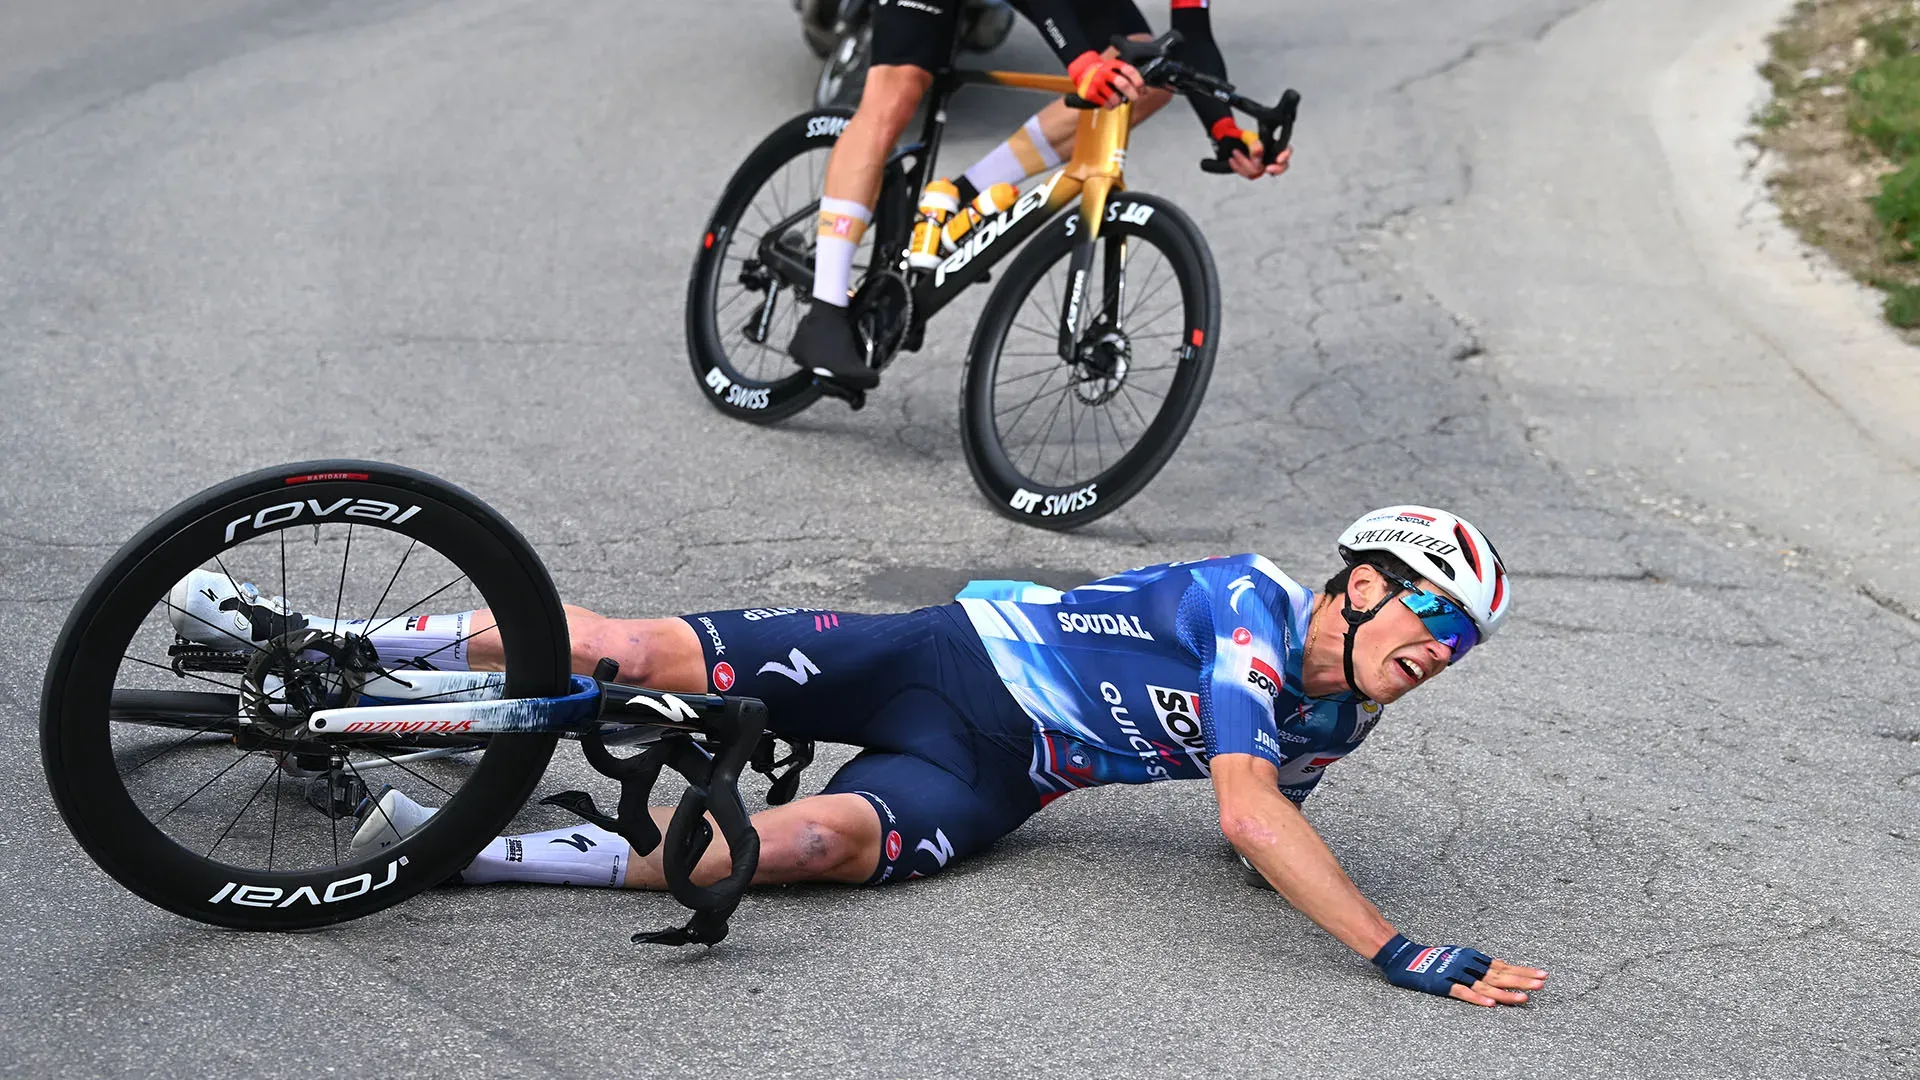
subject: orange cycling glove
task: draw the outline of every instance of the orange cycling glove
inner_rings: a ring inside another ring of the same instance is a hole
[[[1121,95],[1115,84],[1116,77],[1125,64],[1117,58],[1104,56],[1093,51],[1082,53],[1068,65],[1067,71],[1080,97],[1101,107],[1111,107],[1121,101]]]
[[[1235,150],[1244,152],[1250,156],[1254,156],[1254,147],[1258,140],[1257,133],[1240,128],[1233,117],[1227,116],[1215,121],[1209,131],[1215,142],[1216,157],[1222,161],[1230,161]]]

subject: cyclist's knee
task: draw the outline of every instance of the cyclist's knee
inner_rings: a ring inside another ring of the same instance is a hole
[[[860,884],[871,878],[879,860],[879,821],[869,805],[859,796],[839,794],[810,797],[755,817],[755,824],[763,840],[757,882],[833,881]]]
[[[566,607],[574,671],[589,674],[601,658],[611,658],[620,665],[618,678],[625,683],[642,685],[658,689],[695,693],[706,691],[703,656],[696,636],[681,619],[611,619],[583,608]]]
[[[870,68],[857,112],[860,116],[896,137],[912,118],[932,81],[932,74],[925,69],[910,65],[884,65]]]

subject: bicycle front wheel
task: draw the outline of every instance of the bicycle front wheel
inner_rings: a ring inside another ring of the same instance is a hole
[[[239,929],[301,930],[370,914],[449,878],[511,820],[544,772],[555,735],[312,735],[305,724],[312,711],[356,704],[360,689],[388,685],[497,629],[506,697],[550,697],[568,688],[569,648],[564,615],[546,570],[507,521],[468,493],[419,472],[369,462],[321,460],[269,469],[214,487],[176,506],[123,546],[82,594],[54,649],[41,701],[41,756],[53,798],[79,843],[105,871],[138,896],[186,918]],[[380,815],[374,796],[388,781],[440,810],[422,827],[386,849],[355,845],[355,813]],[[413,648],[405,635],[437,633],[428,614],[479,610],[492,616],[467,620],[464,636]]]
[[[1069,214],[1037,235],[1015,259],[985,306],[971,346],[961,405],[963,442],[972,477],[999,513],[1038,527],[1060,530],[1078,527],[1115,510],[1139,492],[1169,460],[1199,409],[1212,366],[1220,318],[1218,277],[1202,234],[1176,206],[1145,194],[1121,193],[1110,199],[1078,311],[1066,312],[1071,256],[1082,239],[1078,214]],[[1073,318],[1073,356],[1061,357],[1060,326]]]

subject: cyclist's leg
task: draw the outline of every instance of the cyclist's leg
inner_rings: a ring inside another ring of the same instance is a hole
[[[849,793],[822,793],[755,813],[750,817],[762,844],[752,884],[760,885],[814,882],[865,883],[870,877],[883,848],[879,818],[864,797]],[[659,848],[644,857],[628,856],[625,880],[626,888],[659,890],[666,889],[662,852]],[[730,851],[716,824],[713,842],[691,876],[695,884],[709,885],[730,873]],[[671,807],[652,807],[651,813],[663,836],[675,809]]]
[[[857,111],[840,135],[828,159],[817,232],[812,303],[787,348],[799,365],[860,389],[877,384],[877,373],[868,368],[847,311],[850,299],[851,268],[862,235],[872,218],[887,160],[932,81],[932,71],[945,65],[951,56],[958,17],[958,4],[881,4],[872,9],[872,60]]]
[[[1047,104],[1012,135],[962,173],[959,184],[962,202],[997,183],[1017,183],[1062,163],[1070,153],[1081,111],[1068,108],[1062,99]],[[1089,41],[1104,43],[1116,35],[1145,40],[1153,36],[1145,19],[1132,3],[1078,3],[1075,12]],[[1171,91],[1150,88],[1133,104],[1132,123],[1136,126],[1172,101]],[[1117,55],[1110,46],[1105,54]]]
[[[1040,807],[1023,767],[1016,772],[999,763],[964,778],[917,755],[868,749],[836,773],[822,793],[751,816],[762,843],[754,885],[808,882],[879,884],[930,875],[1010,834]],[[625,887],[656,890],[666,888],[661,853],[657,850],[644,858],[628,857]],[[711,884],[728,874],[730,854],[718,834],[693,874],[695,884]],[[652,813],[663,833],[673,809],[656,806]]]
[[[1105,55],[1116,56],[1118,51],[1107,44],[1117,35],[1136,40],[1150,40],[1153,36],[1150,24],[1132,0],[1077,0],[1075,11],[1089,40],[1104,46]],[[1056,100],[1041,110],[1037,117],[1041,131],[1061,157],[1066,156],[1070,151],[1079,120],[1079,111],[1068,108],[1062,100]],[[1136,127],[1166,106],[1175,97],[1170,90],[1149,87],[1133,104],[1131,122]]]
[[[575,605],[563,605],[567,620],[573,672],[590,675],[601,658],[614,659],[620,666],[619,681],[632,685],[688,693],[706,693],[707,681],[699,642],[693,628],[681,618],[615,619]],[[469,614],[469,625],[476,628],[467,644],[467,664],[473,670],[499,670],[503,656],[498,633],[492,627],[491,613],[483,608]]]

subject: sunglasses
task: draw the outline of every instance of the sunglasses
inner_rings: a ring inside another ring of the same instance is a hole
[[[1436,641],[1450,649],[1449,666],[1458,663],[1480,640],[1479,629],[1468,614],[1448,598],[1422,589],[1402,579],[1394,579],[1405,590],[1396,597],[1422,621],[1423,625]]]

